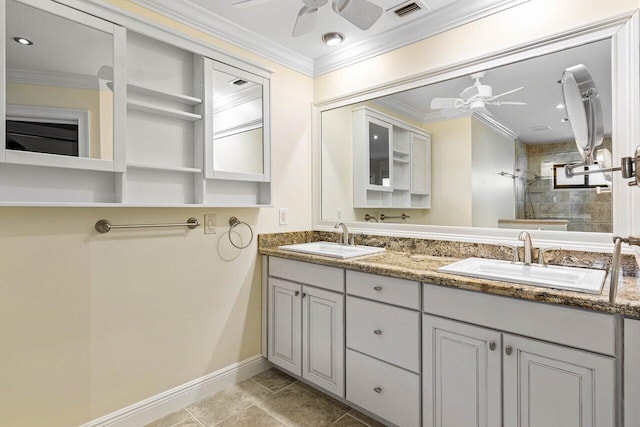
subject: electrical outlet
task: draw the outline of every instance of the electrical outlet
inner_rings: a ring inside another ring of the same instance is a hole
[[[216,214],[205,214],[205,222],[204,233],[207,234],[216,234]]]
[[[342,208],[336,208],[336,218],[337,220],[341,220],[342,218]]]
[[[288,213],[287,208],[280,208],[279,211],[279,224],[282,225],[288,225]]]

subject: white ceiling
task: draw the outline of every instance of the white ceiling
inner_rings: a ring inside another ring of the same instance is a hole
[[[557,83],[561,78],[564,69],[580,63],[586,65],[590,71],[597,86],[603,110],[605,135],[611,135],[612,110],[611,45],[610,39],[597,42],[511,64],[488,70],[481,82],[492,86],[494,95],[523,86],[521,91],[506,96],[500,100],[526,102],[527,106],[487,106],[494,119],[510,129],[522,140],[527,143],[544,143],[573,140],[573,134],[569,123],[559,121],[566,116],[566,111],[555,109],[556,105],[563,102],[561,85]],[[472,80],[469,75],[385,97],[375,101],[418,122],[440,121],[445,119],[436,111],[429,109],[431,101],[434,97],[457,97],[461,91],[472,84]],[[534,131],[530,128],[550,126],[550,130]]]
[[[131,0],[136,3],[210,34],[309,75],[316,76],[397,48],[530,0],[418,0],[427,6],[425,13],[421,12],[398,19],[388,10],[409,2],[408,0],[370,0],[384,8],[384,14],[370,30],[362,31],[335,13],[330,3],[320,9],[315,31],[295,39],[291,34],[297,15],[303,4],[302,0],[270,0],[245,8],[231,6],[236,0],[213,1],[209,0]],[[345,43],[329,48],[321,42],[322,33],[337,31],[346,35]]]

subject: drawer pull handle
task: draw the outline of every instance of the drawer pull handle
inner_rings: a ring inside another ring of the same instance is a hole
[[[382,286],[375,286],[372,288],[376,291],[380,291],[382,290]]]
[[[489,349],[492,351],[494,351],[496,347],[496,345],[495,341],[491,341],[489,344]]]
[[[374,387],[374,389],[373,389],[376,393],[380,393],[382,392],[382,388],[380,387]]]
[[[505,349],[505,353],[508,355],[511,355],[512,353],[512,347],[509,345],[507,345]]]
[[[381,335],[382,333],[382,331],[378,329],[377,329],[372,332],[376,335]]]

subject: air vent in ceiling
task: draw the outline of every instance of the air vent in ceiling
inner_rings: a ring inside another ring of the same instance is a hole
[[[241,86],[246,84],[249,82],[243,79],[239,78],[231,81],[229,83],[237,86]]]
[[[542,132],[551,130],[551,126],[549,125],[536,125],[538,126],[534,126],[530,127],[530,130],[534,132]]]
[[[421,15],[429,9],[426,4],[420,0],[410,0],[397,5],[387,10],[388,13],[389,11],[394,19],[399,20],[404,20],[411,17],[412,18]]]

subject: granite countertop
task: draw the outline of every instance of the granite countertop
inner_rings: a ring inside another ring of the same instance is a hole
[[[313,263],[429,283],[438,285],[483,292],[490,294],[593,310],[599,312],[620,314],[631,317],[640,318],[640,278],[637,274],[629,275],[621,275],[615,304],[610,304],[608,300],[609,290],[609,278],[608,275],[601,295],[596,295],[531,286],[484,279],[480,279],[437,272],[438,268],[452,263],[472,255],[465,254],[459,257],[433,255],[404,251],[388,250],[383,254],[347,259],[340,259],[279,250],[278,246],[286,242],[262,239],[272,244],[259,244],[259,254]],[[309,241],[316,240],[307,236],[304,240]],[[602,265],[596,262],[591,264]],[[295,243],[301,243],[298,239]]]

